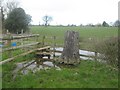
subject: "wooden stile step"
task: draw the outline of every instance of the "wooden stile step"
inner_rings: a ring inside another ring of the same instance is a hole
[[[50,46],[45,46],[47,47],[39,48],[38,47],[37,51],[42,51],[43,50],[50,49]]]
[[[37,55],[51,55],[53,53],[47,52],[36,52]]]

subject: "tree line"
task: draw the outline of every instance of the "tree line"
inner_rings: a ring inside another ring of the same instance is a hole
[[[82,24],[78,25],[73,24],[69,24],[66,26],[72,26],[70,27],[75,26],[82,26],[95,27],[119,27],[120,25],[120,20],[116,20],[113,24],[111,21],[111,24],[109,24],[105,21],[102,22],[104,23],[100,23],[94,24],[90,23],[85,25]],[[63,25],[58,25],[61,26],[65,26]]]

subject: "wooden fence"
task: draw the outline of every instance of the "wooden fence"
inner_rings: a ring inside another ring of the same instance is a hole
[[[1,61],[0,64],[3,64],[7,62],[12,61],[12,60],[21,56],[24,56],[33,52],[37,49],[35,48],[38,48],[40,43],[38,42],[37,41],[39,37],[39,34],[28,35],[24,35],[14,36],[10,34],[7,34],[6,37],[0,38],[1,42],[3,45],[2,49],[0,49],[0,53],[4,54],[7,50],[8,54],[6,55],[10,58]],[[23,53],[15,56],[12,55],[12,51],[13,53],[15,49],[16,50],[19,49],[23,51]],[[14,42],[17,44],[14,46],[10,45]],[[32,39],[34,40],[29,40]],[[25,45],[24,43],[25,41]]]
[[[55,47],[59,47],[59,46],[63,47],[63,44],[59,45],[61,44],[57,44],[56,40],[59,39],[61,39],[55,36],[51,37],[45,36],[40,36],[39,34],[29,35],[14,36],[13,36],[9,34],[8,35],[8,36],[4,38],[0,38],[1,41],[3,42],[7,42],[8,47],[6,48],[3,47],[1,51],[0,49],[0,53],[3,53],[7,51],[10,53],[15,50],[18,49],[20,49],[25,48],[30,49],[26,51],[21,54],[14,56],[10,54],[8,54],[9,56],[9,58],[4,60],[0,62],[0,65],[13,60],[16,58],[29,54],[36,51],[38,48],[46,46],[51,46],[52,49],[53,47],[53,50],[49,51],[53,53],[53,57],[55,57],[55,53],[58,52],[58,53],[62,53],[62,51],[59,51],[55,49]],[[96,61],[98,57],[97,52],[95,52],[95,56],[91,56],[85,55],[80,54],[80,56],[88,57],[93,58],[94,58]],[[15,41],[16,42],[22,43],[17,46],[11,46],[11,43]],[[51,41],[51,45],[49,42],[48,44],[46,39],[50,40],[51,39],[52,43]],[[23,43],[24,41],[28,41],[28,42],[28,43],[24,45]],[[33,39],[31,43],[29,43],[30,40],[31,42],[30,38],[34,38]],[[32,48],[31,50],[30,46],[35,46],[35,48]],[[40,38],[40,42],[39,40]]]

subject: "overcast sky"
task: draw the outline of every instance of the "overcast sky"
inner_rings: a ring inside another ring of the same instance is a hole
[[[43,23],[42,18],[44,15],[48,15],[53,17],[53,22],[52,20],[51,24],[54,25],[58,24],[57,25],[61,24],[63,25],[74,24],[78,25],[83,24],[94,23],[92,24],[101,23],[105,20],[107,23],[113,22],[118,19],[118,1],[120,0],[21,0],[21,6],[26,12],[26,13],[31,15],[32,17],[32,24],[39,24],[40,21],[41,25]]]

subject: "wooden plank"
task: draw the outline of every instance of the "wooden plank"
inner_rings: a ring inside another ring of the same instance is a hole
[[[24,56],[33,52],[37,50],[35,49],[30,51],[29,51],[18,55],[11,58],[9,58],[5,60],[0,62],[0,65],[4,64],[13,60],[21,56]]]
[[[37,51],[42,51],[43,50],[50,49],[51,46],[48,46],[44,47],[37,49]]]
[[[34,43],[23,45],[18,46],[14,47],[7,48],[0,50],[0,52],[9,51],[9,50],[13,50],[21,48],[27,47],[39,44],[39,42],[36,42]]]
[[[23,38],[34,37],[39,36],[39,34],[34,34],[32,35],[20,36],[12,36],[12,38],[3,38],[5,37],[1,38],[0,39],[1,40],[8,40],[19,39]]]
[[[51,55],[53,53],[47,52],[38,52],[35,54],[40,55]]]
[[[33,34],[31,35],[27,35],[23,36],[25,35],[19,36],[13,36],[13,39],[17,39],[26,38],[39,36],[39,34]]]
[[[0,65],[4,64],[13,60],[16,58],[21,57],[19,56],[24,56],[31,53],[36,51],[37,50],[42,48],[36,48],[38,49],[34,49],[24,53],[18,55],[11,58],[9,58],[5,60],[0,62]],[[50,47],[51,46],[47,46],[45,47],[44,47],[41,49],[46,48]]]

